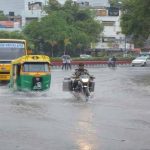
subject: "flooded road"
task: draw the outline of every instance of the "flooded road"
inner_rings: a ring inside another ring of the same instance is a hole
[[[62,82],[64,77],[69,77],[73,71],[64,71],[57,69],[52,70],[52,82],[51,89],[46,93],[28,93],[18,92],[14,93],[6,86],[0,86],[0,150],[150,150],[150,67],[117,67],[115,70],[110,68],[89,68],[89,72],[95,76],[96,85],[94,97],[90,101],[86,102],[83,100],[76,100],[70,93],[62,91]]]

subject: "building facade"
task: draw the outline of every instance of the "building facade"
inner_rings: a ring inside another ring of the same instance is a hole
[[[89,3],[89,5],[93,7],[98,6],[102,6],[109,7],[109,3],[108,0],[76,0],[75,2],[79,3],[79,4],[83,5],[87,3]]]
[[[127,41],[127,37],[121,33],[120,22],[120,20],[121,12],[119,8],[110,7],[108,0],[76,0],[75,2],[79,4],[82,7],[88,7],[96,11],[96,17],[95,19],[99,21],[104,26],[104,30],[98,43],[91,43],[91,48],[95,49],[116,50],[121,50],[125,51],[134,48],[132,44],[131,44]],[[46,15],[44,11],[43,10],[43,6],[46,5],[48,0],[6,0],[4,1],[0,1],[0,10],[3,10],[5,14],[9,14],[10,20],[8,21],[12,21],[14,25],[13,24],[13,28],[7,28],[7,30],[12,30],[12,29],[16,30],[21,29],[21,27],[33,20],[35,19],[39,19],[45,15]],[[3,25],[5,25],[3,21],[1,24],[0,22],[0,29],[5,29]]]
[[[106,50],[127,51],[133,49],[134,49],[134,45],[128,42],[128,40],[126,36],[121,33],[120,20],[121,16],[121,12],[119,8],[115,7],[110,7],[110,5],[108,2],[108,0],[77,0],[76,2],[82,7],[88,7],[95,11],[96,13],[96,17],[95,19],[101,23],[103,25],[104,29],[101,35],[99,36],[102,38],[100,38],[98,43],[91,43],[91,48],[93,49],[102,50]]]
[[[120,10],[118,9],[110,9],[110,7],[105,7],[101,8],[96,7],[94,8],[96,11],[96,20],[97,20],[102,24],[104,28],[103,32],[101,36],[100,42],[96,44],[95,48],[100,49],[124,49],[125,47],[125,36],[121,34],[120,21]]]
[[[44,5],[46,5],[47,1],[48,0],[25,0],[24,7],[25,5],[25,9],[22,11],[22,26],[23,26],[33,20],[36,19],[36,20],[41,18],[42,17],[46,15],[44,11],[43,10]]]
[[[126,51],[130,50],[134,48],[134,45],[128,42],[127,38],[126,36],[122,34],[120,25],[121,13],[120,9],[119,8],[111,7],[93,7],[94,10],[95,8],[96,14],[96,20],[97,20],[103,25],[104,29],[102,34],[101,35],[100,42],[96,43],[95,48],[98,49],[113,50],[117,50]]]
[[[0,28],[2,30],[15,30],[22,29],[20,28],[31,21],[31,20],[36,19],[36,20],[39,19],[45,15],[44,10],[43,12],[43,7],[47,2],[47,0],[7,0],[3,1],[0,1],[0,10],[2,10],[6,16],[7,14],[10,22],[11,20],[14,24],[13,28],[4,28]],[[17,28],[15,28],[15,24],[19,24]]]

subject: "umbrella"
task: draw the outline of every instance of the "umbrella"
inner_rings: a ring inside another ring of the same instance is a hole
[[[65,59],[70,58],[70,55],[65,55],[61,56],[61,57]]]

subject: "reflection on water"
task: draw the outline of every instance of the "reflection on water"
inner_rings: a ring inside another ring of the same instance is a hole
[[[71,73],[61,71],[61,74],[57,72],[54,72],[52,85],[50,91],[44,95],[40,92],[13,92],[6,86],[0,86],[0,141],[1,149],[16,149],[17,144],[20,149],[33,149],[33,144],[36,150],[46,149],[59,150],[57,149],[66,150],[114,150],[118,149],[120,150],[135,149],[135,146],[145,148],[149,147],[149,133],[147,129],[149,128],[149,104],[150,82],[149,77],[150,71],[146,70],[145,72],[136,68],[121,68],[117,67],[115,71],[108,68],[102,68],[93,70],[96,80],[95,97],[89,101],[77,100],[69,93],[62,92],[62,83],[64,76]],[[127,122],[133,119],[133,123]],[[145,92],[145,87],[148,90]],[[144,142],[140,139],[145,139]],[[136,129],[137,126],[141,128]],[[11,140],[15,141],[7,142]]]
[[[150,79],[149,81],[150,75],[150,68],[148,67],[143,67],[145,68],[141,67],[134,67],[136,68],[131,68],[130,73],[129,71],[131,80],[137,84],[142,85],[147,85],[145,86],[150,85]]]
[[[137,75],[132,78],[132,79],[136,84],[140,84],[144,86],[150,86],[150,75]]]
[[[79,150],[91,150],[96,149],[94,148],[98,146],[95,144],[97,140],[96,131],[93,125],[92,124],[92,120],[93,116],[92,111],[88,106],[88,104],[86,104],[80,109],[82,109],[78,115],[78,120],[76,124],[76,128],[80,131],[78,132],[77,132],[75,136],[77,136],[73,139],[76,139],[76,142],[79,148]]]
[[[93,149],[92,145],[88,143],[85,139],[79,139],[78,142],[80,150],[92,150]]]

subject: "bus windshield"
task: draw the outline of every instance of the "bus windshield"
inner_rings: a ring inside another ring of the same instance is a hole
[[[49,72],[49,64],[47,63],[42,62],[38,63],[24,63],[23,67],[23,71],[26,72]]]
[[[0,60],[10,60],[15,59],[21,56],[25,55],[25,43],[21,42],[2,42],[1,40],[0,45]]]

